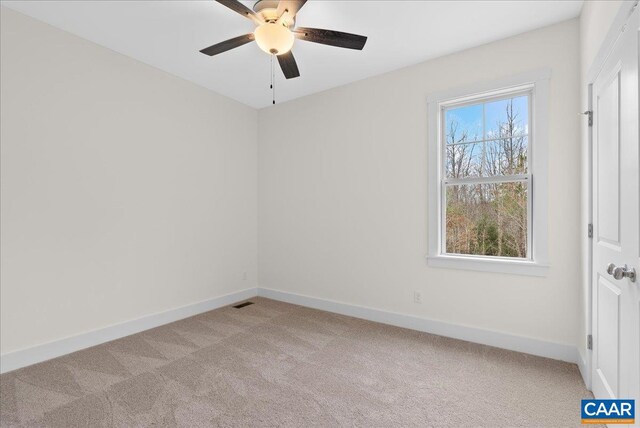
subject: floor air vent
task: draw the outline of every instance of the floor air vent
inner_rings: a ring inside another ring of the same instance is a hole
[[[248,301],[237,305],[235,305],[233,307],[238,309],[254,304],[254,302]]]

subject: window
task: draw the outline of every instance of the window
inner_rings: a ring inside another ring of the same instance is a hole
[[[546,105],[548,77],[522,76],[501,84],[483,85],[482,90],[472,88],[429,97],[430,193],[429,264],[434,266],[540,275],[546,272]]]
[[[530,182],[528,148],[530,140],[529,125],[529,114],[530,90],[477,100],[461,105],[442,105],[443,124],[440,137],[443,154],[442,176],[443,236],[444,252],[448,254],[464,254],[482,256],[530,258],[530,229],[529,186]]]

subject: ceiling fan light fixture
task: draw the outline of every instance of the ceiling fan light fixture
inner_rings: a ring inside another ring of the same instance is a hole
[[[266,22],[257,27],[254,32],[255,40],[260,48],[265,52],[269,54],[281,55],[290,51],[294,43],[295,39],[293,34],[286,26],[281,23],[275,22]]]

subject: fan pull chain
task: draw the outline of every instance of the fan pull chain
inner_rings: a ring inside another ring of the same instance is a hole
[[[272,99],[272,104],[275,105],[276,103],[275,99],[276,95],[275,82],[275,67],[274,62],[275,54],[274,54],[272,55],[271,56],[271,79]]]

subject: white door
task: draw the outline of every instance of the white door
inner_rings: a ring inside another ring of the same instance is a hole
[[[640,398],[640,281],[637,277],[640,272],[640,182],[638,68],[639,8],[637,8],[628,21],[593,85],[592,91],[593,121],[593,215],[594,227],[593,242],[592,315],[593,350],[592,359],[592,389],[596,398]],[[631,276],[635,269],[635,282]],[[640,403],[636,400],[636,409]]]

